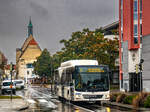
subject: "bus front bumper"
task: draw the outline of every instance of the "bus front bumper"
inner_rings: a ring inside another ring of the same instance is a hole
[[[79,95],[80,94],[76,95],[75,94],[74,101],[105,101],[103,100],[107,101],[110,100],[110,95],[108,94],[87,94]]]

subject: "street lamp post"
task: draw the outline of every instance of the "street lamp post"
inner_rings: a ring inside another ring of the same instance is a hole
[[[13,63],[11,61],[10,65],[10,69],[11,81],[10,87],[11,91],[11,102],[12,100],[12,85],[13,87],[12,80],[12,73],[13,67]]]
[[[142,84],[142,72],[143,68],[142,65],[144,61],[144,59],[141,59],[139,64],[140,76],[140,91],[142,92],[143,89]]]

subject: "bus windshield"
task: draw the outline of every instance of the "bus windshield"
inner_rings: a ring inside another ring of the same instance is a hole
[[[108,91],[109,89],[109,85],[108,72],[79,72],[76,74],[75,83],[75,87],[76,91],[82,91],[91,92],[104,91]]]

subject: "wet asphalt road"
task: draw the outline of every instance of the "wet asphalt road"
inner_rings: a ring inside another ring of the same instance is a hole
[[[26,112],[134,112],[136,111],[123,110],[118,109],[120,108],[115,107],[109,108],[111,107],[105,107],[94,104],[78,104],[78,105],[67,102],[63,102],[58,100],[56,97],[57,96],[52,96],[51,93],[50,89],[45,88],[37,86],[29,86],[27,90],[17,92],[17,96],[18,95],[22,97],[26,99],[25,100],[29,103],[30,106],[29,109],[23,111]]]

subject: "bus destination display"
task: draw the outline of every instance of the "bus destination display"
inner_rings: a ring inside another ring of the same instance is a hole
[[[99,68],[94,68],[90,67],[92,68],[86,67],[80,67],[79,70],[79,72],[105,72],[103,69]]]

